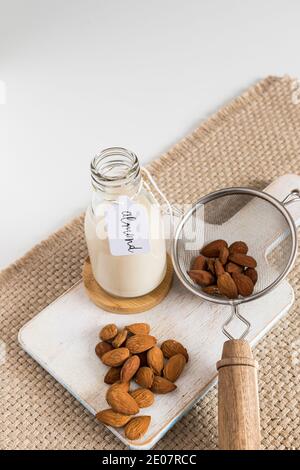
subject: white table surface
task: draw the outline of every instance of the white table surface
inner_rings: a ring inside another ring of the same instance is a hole
[[[120,145],[135,150],[143,164],[158,156],[216,110],[257,80],[270,74],[300,76],[299,46],[300,42],[300,2],[296,0],[209,0],[150,0],[25,0],[0,0],[0,179],[1,230],[0,235],[0,269],[22,255],[34,245],[84,209],[89,199],[89,162],[95,153],[105,146]],[[4,83],[6,87],[6,103],[3,94]]]

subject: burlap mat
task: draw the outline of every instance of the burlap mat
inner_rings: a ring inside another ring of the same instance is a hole
[[[24,257],[0,274],[0,318],[1,338],[6,344],[6,359],[0,367],[0,449],[120,449],[124,447],[113,435],[100,424],[61,386],[26,354],[20,348],[17,342],[17,335],[19,328],[80,279],[82,263],[86,255],[82,223],[83,219],[79,217],[36,247]],[[234,185],[243,185],[262,189],[277,177],[288,172],[300,173],[300,106],[292,102],[292,79],[271,77],[262,81],[220,111],[149,167],[161,187],[171,201],[181,203],[194,201],[202,195],[218,188]],[[297,300],[289,314],[260,343],[254,352],[260,363],[260,391],[263,447],[270,449],[291,449],[300,447],[299,396],[300,326],[298,311],[300,306],[299,281],[300,265],[299,261],[290,276]],[[157,449],[215,449],[217,444],[216,390],[214,389],[193,408],[157,445]]]

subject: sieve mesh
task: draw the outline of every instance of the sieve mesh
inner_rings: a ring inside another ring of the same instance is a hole
[[[269,195],[253,190],[242,188],[231,188],[227,190],[218,191],[201,199],[188,213],[183,219],[176,232],[173,255],[173,259],[176,271],[184,284],[196,294],[215,302],[227,304],[236,304],[259,297],[275,286],[286,275],[292,264],[296,253],[295,227],[290,215],[281,203]],[[193,282],[188,275],[193,259],[198,255],[201,248],[208,243],[217,239],[224,239],[229,244],[240,240],[246,242],[249,248],[248,254],[256,259],[257,263],[258,280],[251,296],[234,300],[230,300],[224,297],[211,296],[203,292],[200,286]]]

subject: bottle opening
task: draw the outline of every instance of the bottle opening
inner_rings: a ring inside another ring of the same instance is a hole
[[[104,187],[111,186],[115,187],[131,183],[139,177],[140,173],[140,168],[137,156],[132,152],[126,149],[119,147],[112,147],[103,150],[100,154],[95,156],[91,163],[92,186],[93,185],[95,189],[103,189]]]

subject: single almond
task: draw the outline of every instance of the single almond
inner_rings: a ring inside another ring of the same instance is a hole
[[[124,392],[129,392],[130,385],[129,382],[122,382],[118,381],[111,385],[108,390],[107,393],[108,394],[113,390],[118,390]]]
[[[175,340],[170,339],[165,341],[161,344],[161,349],[165,358],[170,358],[173,356],[177,354],[182,354],[185,358],[187,362],[189,358],[186,348],[179,342]]]
[[[225,246],[227,247],[228,246],[226,241],[224,240],[216,240],[208,244],[203,248],[202,247],[201,254],[204,256],[209,258],[214,257],[218,257],[220,252],[221,248]]]
[[[117,367],[122,365],[128,358],[130,354],[129,349],[124,347],[121,348],[115,349],[114,349],[105,353],[101,358],[101,361],[106,365],[110,367]]]
[[[153,371],[155,375],[161,375],[164,365],[164,357],[162,352],[160,348],[156,346],[153,346],[147,353],[147,362],[149,366]]]
[[[234,253],[229,256],[229,260],[232,261],[232,262],[245,267],[255,268],[257,265],[257,264],[256,260],[252,257],[245,254],[239,253]]]
[[[209,295],[220,295],[220,292],[217,285],[210,285],[212,286],[208,286],[202,289],[203,291],[204,292]]]
[[[192,264],[192,270],[205,270],[207,262],[205,257],[202,255],[198,255],[194,260]]]
[[[105,326],[104,326],[100,332],[99,335],[101,340],[102,339],[104,341],[110,341],[117,335],[118,331],[117,326],[114,324],[109,324]]]
[[[247,254],[248,251],[248,247],[246,243],[242,241],[236,241],[229,246],[229,253],[231,254],[236,253]]]
[[[143,415],[145,416],[140,416],[132,419],[126,424],[125,429],[125,435],[127,439],[132,440],[137,440],[144,436],[148,429],[151,421],[151,416],[147,416]]]
[[[130,392],[130,394],[135,400],[140,408],[145,408],[151,406],[154,402],[154,394],[148,389],[144,388],[140,388]]]
[[[177,387],[175,384],[164,377],[155,376],[153,382],[151,389],[152,392],[159,394],[166,394],[176,389]]]
[[[223,265],[219,259],[216,259],[215,264],[215,270],[216,276],[221,276],[219,275],[224,274],[225,271]]]
[[[150,327],[149,324],[145,323],[136,323],[126,326],[126,329],[132,334],[139,334],[148,335],[150,331]]]
[[[170,358],[164,368],[163,373],[164,377],[169,380],[169,381],[174,382],[178,379],[182,372],[186,364],[186,361],[185,357],[181,354],[176,354]]]
[[[132,418],[132,416],[130,415],[126,415],[116,412],[110,408],[110,409],[103,410],[97,413],[96,415],[96,419],[102,423],[108,426],[111,426],[117,428],[125,426]]]
[[[110,407],[115,411],[122,414],[129,415],[134,415],[139,412],[139,408],[136,402],[132,396],[127,392],[122,391],[117,388],[109,390],[107,394],[106,399]]]
[[[232,262],[228,262],[225,267],[226,272],[230,273],[230,274],[234,272],[241,272],[243,271],[243,267]]]
[[[99,342],[96,346],[95,348],[95,352],[97,356],[101,359],[102,356],[107,352],[112,350],[113,348],[113,347],[110,343],[104,342]]]
[[[202,270],[192,270],[188,272],[189,275],[193,281],[202,286],[207,286],[214,283],[214,277],[210,272]]]
[[[137,372],[135,378],[136,383],[142,387],[143,388],[151,388],[154,378],[154,374],[151,368],[149,367],[141,367]]]
[[[208,258],[207,261],[207,267],[210,272],[214,275],[215,275],[215,259],[213,258]]]
[[[252,280],[254,286],[256,283],[258,278],[258,274],[256,270],[257,269],[251,268],[247,268],[244,273],[247,276]]]
[[[126,341],[128,332],[126,329],[123,329],[122,331],[118,333],[114,339],[113,338],[112,344],[114,348],[118,348],[122,346],[122,344]]]
[[[106,374],[104,378],[104,381],[105,383],[110,385],[115,383],[120,380],[120,374],[121,368],[119,367],[111,367]]]
[[[219,253],[219,259],[222,264],[225,265],[227,262],[229,254],[229,250],[227,246],[222,246]]]
[[[251,279],[251,278],[244,274],[240,273],[234,273],[233,272],[232,277],[237,287],[238,291],[239,294],[245,297],[249,296],[253,293],[254,285]]]
[[[137,355],[133,355],[126,360],[122,367],[120,374],[120,378],[121,382],[130,382],[130,381],[140,367],[140,359]]]
[[[150,335],[142,334],[135,334],[135,335],[128,338],[126,342],[126,346],[132,354],[137,354],[148,350],[156,344],[156,338]]]
[[[221,294],[231,299],[234,299],[238,297],[238,292],[237,287],[234,281],[229,273],[225,273],[218,277],[217,281],[217,285]]]

